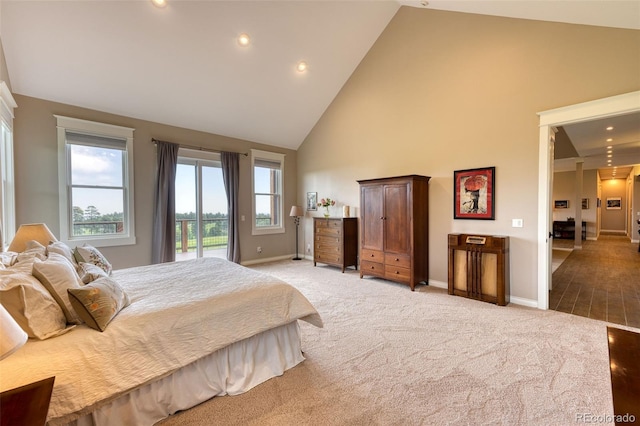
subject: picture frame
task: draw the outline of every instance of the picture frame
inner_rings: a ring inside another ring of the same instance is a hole
[[[609,210],[621,210],[622,206],[621,205],[621,197],[608,197],[606,201],[606,209]]]
[[[306,209],[308,211],[317,211],[317,192],[307,192]]]
[[[554,208],[557,209],[568,209],[569,207],[569,200],[555,200],[554,203]]]
[[[468,219],[495,220],[495,167],[478,168],[454,171],[454,219]]]
[[[584,210],[588,210],[589,208],[589,199],[587,198],[583,198],[582,201],[582,209]]]

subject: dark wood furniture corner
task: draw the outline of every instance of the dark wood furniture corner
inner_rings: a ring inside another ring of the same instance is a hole
[[[448,234],[448,293],[450,294],[497,304],[504,307],[510,300],[509,243],[509,237],[472,234]]]
[[[347,267],[352,266],[357,270],[358,263],[357,258],[358,231],[357,218],[322,218],[316,217],[314,220],[314,267],[319,263],[317,262],[340,267],[343,273]]]
[[[52,394],[55,377],[51,377],[46,379],[9,390],[5,391],[0,394],[0,426],[42,426],[46,423],[49,406]]]
[[[360,276],[369,275],[409,285],[413,292],[417,283],[428,283],[428,253],[428,220],[429,212],[428,197],[430,176],[409,175],[381,179],[359,180],[360,188],[360,236],[361,240],[360,255]]]
[[[575,221],[553,221],[553,237],[557,239],[575,239],[575,235],[576,225]],[[581,237],[583,240],[586,239],[586,222],[582,220],[581,231]]]
[[[636,421],[640,421],[640,364],[638,360],[640,356],[640,333],[634,332],[613,327],[607,327],[607,331],[609,354],[613,404],[616,425],[633,424],[629,420],[632,416]]]

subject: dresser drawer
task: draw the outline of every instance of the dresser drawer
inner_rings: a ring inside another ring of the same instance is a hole
[[[410,268],[411,264],[410,256],[397,254],[389,253],[385,253],[385,265],[389,266],[405,268]]]
[[[342,264],[342,253],[334,253],[321,251],[314,253],[314,261],[323,263],[334,264],[338,264],[338,265]]]
[[[409,268],[396,267],[391,265],[385,265],[385,278],[392,281],[402,282],[406,283],[410,282],[410,277],[411,277]]]
[[[341,228],[329,227],[317,227],[315,230],[315,234],[318,235],[331,236],[338,237],[342,235],[342,230]]]
[[[384,277],[384,271],[385,269],[383,264],[369,261],[365,260],[361,260],[361,275],[372,275],[382,277]]]
[[[361,252],[361,261],[367,260],[366,261],[378,263],[383,264],[384,262],[384,253],[380,251],[373,250],[367,249],[362,249]]]
[[[339,240],[337,241],[334,239],[330,239],[316,238],[314,245],[314,252],[318,251],[322,251],[330,253],[342,253],[342,245]]]

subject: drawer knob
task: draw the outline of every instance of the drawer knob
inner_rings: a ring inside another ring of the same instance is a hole
[[[399,274],[399,271],[395,271],[395,274]]]
[[[396,258],[395,261],[399,261],[399,258]]]
[[[372,270],[376,268],[373,266],[371,266],[370,269],[372,269]]]
[[[375,255],[373,254],[371,254],[370,257],[375,257]]]

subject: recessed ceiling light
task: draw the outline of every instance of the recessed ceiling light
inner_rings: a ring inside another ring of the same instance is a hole
[[[612,126],[610,126],[605,129],[609,131],[610,131],[614,129],[614,127]]]
[[[296,68],[298,72],[304,72],[306,71],[308,67],[306,62],[302,61],[297,64]]]
[[[610,142],[612,142],[613,139],[611,138],[609,138],[605,141]]]
[[[167,0],[151,0],[152,4],[157,7],[162,8],[166,6],[167,4]]]
[[[239,35],[238,39],[238,43],[242,46],[248,46],[250,43],[250,38],[248,34],[244,33],[243,33]]]
[[[607,146],[607,149],[612,149],[612,146]]]

